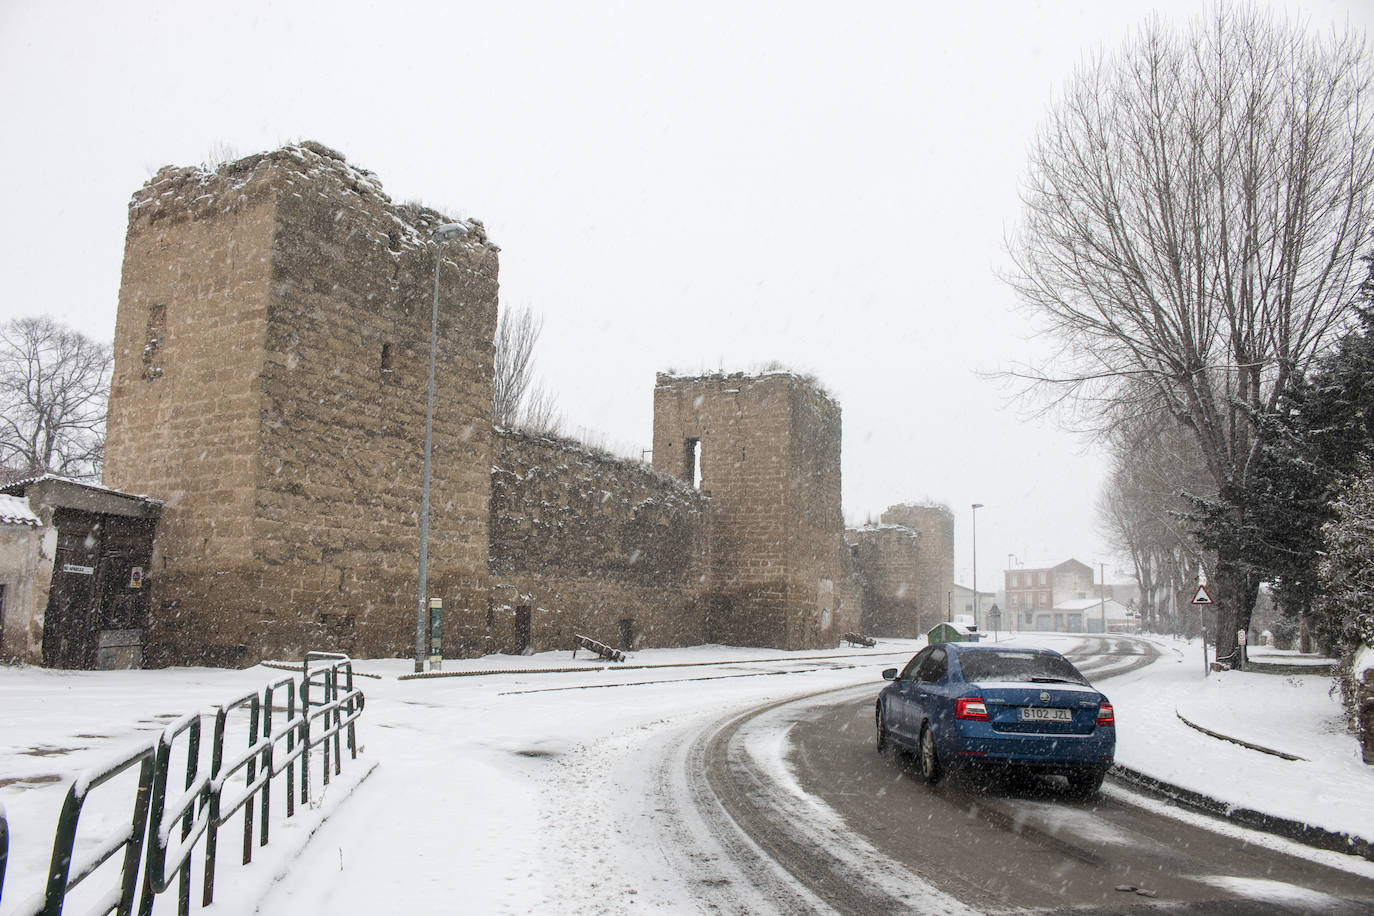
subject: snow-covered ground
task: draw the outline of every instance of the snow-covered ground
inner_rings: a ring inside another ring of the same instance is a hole
[[[908,658],[922,643],[890,639],[873,648],[791,653],[715,646],[637,652],[623,665],[608,665],[568,653],[447,661],[446,672],[504,671],[478,676],[398,681],[411,667],[406,660],[359,661],[357,669],[383,676],[360,681],[368,699],[359,734],[367,766],[350,765],[322,802],[273,832],[273,841],[247,869],[231,853],[222,860],[215,912],[403,912],[438,906],[482,913],[678,911],[699,895],[685,840],[695,826],[669,816],[669,809],[689,809],[688,788],[673,777],[700,731],[733,711],[827,690],[849,688],[857,699],[881,689],[880,671]],[[1374,831],[1374,767],[1364,767],[1325,677],[1234,673],[1204,677],[1200,645],[1156,638],[1163,657],[1153,665],[1099,683],[1116,707],[1119,762],[1156,777],[1239,805],[1370,838]],[[229,700],[284,675],[271,669],[76,672],[0,667],[0,798],[9,817],[12,850],[0,913],[8,914],[39,888],[62,795],[77,772],[155,733],[170,716]],[[1184,724],[1179,715],[1201,726],[1304,758],[1291,762],[1210,737]],[[786,731],[769,730],[755,754],[772,755],[785,773]],[[1072,636],[1024,634],[1015,641],[1066,650],[1081,641]],[[91,826],[108,825],[127,815],[92,804]],[[165,895],[157,911],[173,910],[175,895]],[[1353,859],[1349,867],[1370,872],[1371,864]],[[549,674],[540,668],[577,668]]]
[[[1200,643],[1154,640],[1166,654],[1153,665],[1101,685],[1114,702],[1118,721],[1118,762],[1156,778],[1233,804],[1332,830],[1374,839],[1374,767],[1363,764],[1355,736],[1348,732],[1338,696],[1331,695],[1332,678],[1325,675],[1278,675],[1253,671],[1204,674]],[[1210,737],[1182,721],[1243,741],[1303,759],[1292,761]]]

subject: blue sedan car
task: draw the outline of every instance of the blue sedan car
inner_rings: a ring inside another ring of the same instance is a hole
[[[1065,775],[1077,796],[1088,797],[1096,793],[1113,761],[1115,748],[1114,712],[1110,703],[1065,657],[1051,650],[940,642],[920,650],[900,672],[895,667],[882,673],[891,682],[878,696],[875,713],[878,751],[892,744],[916,754],[920,773],[928,783],[936,783],[950,766],[994,766]]]

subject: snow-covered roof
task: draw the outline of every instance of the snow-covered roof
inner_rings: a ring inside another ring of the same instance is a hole
[[[37,483],[48,481],[58,481],[116,493],[100,485],[78,480],[78,479],[50,473],[43,474],[15,480],[5,486],[5,489],[22,489]]]
[[[52,481],[127,498],[142,500],[160,505],[162,501],[142,494],[133,494],[113,489],[94,482],[80,480],[50,473],[40,475],[15,481],[2,488],[0,492],[17,493],[37,484]]]
[[[26,498],[22,497],[0,494],[0,523],[16,525],[27,525],[37,527],[41,525],[41,520],[31,511]]]

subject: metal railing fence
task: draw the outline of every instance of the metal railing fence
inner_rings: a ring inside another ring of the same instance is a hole
[[[340,654],[310,652],[303,663],[300,680],[288,676],[205,713],[191,713],[167,725],[157,739],[79,777],[68,792],[58,821],[45,891],[17,909],[14,916],[60,916],[69,892],[122,850],[124,854],[117,885],[97,898],[92,914],[130,916],[137,895],[139,916],[150,915],[156,898],[176,884],[179,916],[189,913],[193,858],[199,847],[203,863],[202,907],[213,903],[219,829],[242,811],[242,863],[252,862],[256,818],[258,847],[268,844],[273,780],[285,775],[284,812],[288,818],[311,799],[310,751],[321,748],[323,786],[342,772],[342,742],[346,736],[350,758],[357,759],[355,724],[365,704],[362,692],[354,687],[351,658]],[[98,839],[74,866],[72,854],[87,794],[137,766],[139,770],[130,826]],[[9,844],[8,823],[0,806],[0,891],[3,895]],[[215,721],[208,768],[203,761],[202,720],[212,716]],[[169,793],[174,761],[185,755],[185,778]],[[242,730],[246,741],[232,750],[230,736]],[[296,793],[296,766],[300,766],[299,797]],[[284,698],[284,711],[275,705]]]
[[[0,899],[3,899],[4,880],[8,857],[8,848],[9,844],[8,825],[4,806],[0,803]]]
[[[210,781],[210,772],[200,772],[201,714],[195,713],[183,717],[167,726],[158,738],[153,795],[151,802],[149,843],[140,913],[144,916],[151,912],[153,897],[167,890],[171,879],[167,867],[178,877],[179,913],[189,911],[191,858],[197,842],[209,826],[209,809],[206,803]],[[189,736],[185,746],[186,762],[183,792],[168,803],[167,796],[172,752],[177,739],[184,734]],[[172,847],[172,833],[179,822],[180,835],[176,847]]]
[[[68,791],[59,815],[45,889],[41,897],[41,906],[31,911],[46,916],[57,916],[61,913],[67,894],[93,874],[100,866],[122,850],[124,854],[118,885],[101,894],[90,912],[104,916],[116,911],[122,916],[127,916],[132,911],[149,812],[149,801],[155,767],[155,747],[151,745],[137,748],[101,767],[93,768],[76,779]],[[81,813],[91,792],[136,766],[140,767],[131,820],[128,827],[107,835],[74,864],[74,846]]]

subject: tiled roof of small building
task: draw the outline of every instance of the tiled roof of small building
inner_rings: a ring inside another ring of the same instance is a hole
[[[0,524],[27,525],[37,527],[41,525],[41,521],[30,509],[26,498],[0,494]]]

